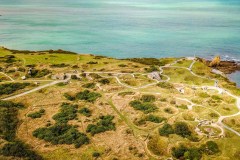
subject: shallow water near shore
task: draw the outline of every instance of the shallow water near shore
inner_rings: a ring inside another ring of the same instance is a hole
[[[232,81],[237,83],[237,87],[240,88],[240,71],[237,71],[231,74],[227,75],[231,81]]]
[[[180,1],[176,0],[125,0],[121,1],[113,0],[90,0],[86,1],[80,0],[43,0],[39,1],[33,0],[22,1],[16,0],[0,0],[0,45],[14,49],[42,50],[51,49],[61,49],[73,51],[81,53],[91,53],[109,56],[117,58],[140,57],[169,57],[198,56],[206,58],[211,58],[215,55],[221,55],[222,59],[240,61],[240,0],[197,0],[193,1],[187,0]],[[236,74],[240,77],[240,74]]]

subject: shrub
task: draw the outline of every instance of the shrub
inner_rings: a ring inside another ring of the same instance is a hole
[[[93,135],[103,132],[111,130],[115,130],[115,123],[112,122],[112,121],[114,118],[114,116],[108,115],[106,116],[101,116],[99,117],[99,121],[95,124],[90,124],[87,126],[87,130],[86,131],[91,133]]]
[[[216,113],[211,113],[209,114],[212,118],[216,118],[220,116]]]
[[[98,81],[102,84],[109,84],[111,82],[107,79],[102,79]]]
[[[89,74],[92,78],[96,79],[103,78],[101,76],[95,73],[91,73]]]
[[[191,134],[191,132],[187,124],[183,122],[178,122],[175,124],[174,131],[175,133],[185,138],[186,137],[190,136]]]
[[[87,83],[85,84],[81,87],[87,88],[91,88],[91,89],[95,88],[96,84],[94,83]]]
[[[0,99],[0,137],[8,141],[12,141],[15,139],[16,131],[17,126],[19,121],[17,116],[18,114],[18,109],[24,107],[22,104],[18,103],[14,103],[10,101],[1,101]]]
[[[50,67],[55,68],[61,68],[68,67],[70,65],[63,63],[59,64],[54,64],[50,65]]]
[[[165,89],[172,89],[175,87],[173,85],[167,82],[160,82],[156,85],[158,86]]]
[[[165,108],[164,110],[166,113],[173,114],[173,112],[171,108]]]
[[[98,62],[90,61],[91,62],[87,62],[87,64],[98,64]]]
[[[124,64],[120,64],[117,66],[122,67],[126,67],[128,66]]]
[[[200,160],[202,158],[202,154],[198,148],[187,148],[183,146],[178,147],[180,148],[176,148],[172,150],[172,152],[173,156],[179,159],[197,160]]]
[[[98,152],[93,152],[92,156],[98,158],[96,157],[100,157],[100,153]]]
[[[155,116],[151,114],[149,115],[144,119],[147,121],[153,122],[156,123],[160,123],[165,120],[166,120],[166,118]]]
[[[71,79],[76,80],[78,79],[77,75],[71,75]]]
[[[31,72],[26,75],[26,77],[31,78],[40,78],[45,76],[49,74],[50,73],[52,73],[50,71],[46,69],[40,70],[32,69]]]
[[[17,91],[18,90],[24,89],[26,87],[30,85],[30,83],[10,83],[6,84],[0,84],[0,95],[11,94]]]
[[[145,68],[146,73],[147,72],[150,72],[159,71],[159,68],[156,66],[152,65],[148,68]]]
[[[139,63],[147,65],[151,65],[164,66],[165,64],[158,59],[154,58],[131,58],[133,59],[128,59],[128,60]]]
[[[67,93],[63,93],[65,94],[63,95],[67,100],[74,101],[75,99],[76,98]]]
[[[87,117],[90,117],[91,116],[91,112],[88,108],[84,107],[85,108],[80,109],[78,112],[82,114]]]
[[[61,106],[60,113],[55,114],[53,117],[53,119],[59,123],[66,123],[70,120],[72,120],[76,118],[77,116],[77,105],[73,105],[68,103],[63,103]]]
[[[43,114],[44,115],[45,114],[45,110],[43,109],[42,109],[37,112],[32,113],[27,115],[27,116],[33,118],[31,119],[41,118]]]
[[[143,103],[137,100],[132,101],[130,102],[130,106],[137,110],[143,111],[145,113],[149,113],[153,112],[157,110],[157,108],[154,104],[146,102],[143,102]]]
[[[188,109],[187,105],[181,104],[183,105],[178,105],[175,107],[183,109]]]
[[[10,101],[1,101],[0,99],[0,137],[10,142],[4,144],[4,145],[0,150],[0,155],[7,156],[9,156],[23,158],[35,160],[40,160],[43,158],[34,152],[30,150],[28,146],[23,143],[19,141],[16,141],[16,130],[19,122],[18,117],[18,109],[25,107],[20,103],[14,103]]]
[[[84,134],[80,132],[74,127],[70,125],[63,123],[58,123],[54,125],[54,126],[46,128],[39,128],[33,132],[33,136],[51,143],[55,145],[58,144],[74,144],[76,148],[78,148],[85,144],[88,144],[89,142],[89,138]]]
[[[209,141],[207,142],[205,143],[207,144],[204,144],[200,147],[201,151],[202,151],[208,155],[213,155],[219,152],[220,151],[218,145],[213,141]]]
[[[64,82],[60,82],[60,83],[55,84],[60,87],[65,86],[68,84]]]
[[[153,95],[143,95],[140,100],[144,102],[152,102],[156,101],[156,97]]]
[[[130,92],[124,92],[118,93],[119,96],[123,96],[123,97],[127,95],[134,95],[136,93],[132,92],[128,91]]]
[[[184,153],[188,151],[188,149],[186,147],[181,145],[181,146],[177,148],[173,148],[172,150],[172,154],[175,158],[179,159],[183,159],[184,157]]]
[[[167,138],[170,134],[174,134],[174,130],[172,126],[171,125],[166,123],[167,124],[164,124],[162,128],[159,129],[159,134],[162,136],[167,136]]]
[[[18,141],[16,141],[9,143],[5,144],[1,150],[0,149],[0,153],[4,156],[11,156],[15,157],[24,158],[31,160],[42,160],[43,158],[30,149],[30,147],[22,142]]]
[[[83,100],[90,102],[95,102],[100,96],[101,98],[101,94],[94,92],[90,92],[89,90],[85,90],[85,91],[77,93],[76,98],[76,99]]]

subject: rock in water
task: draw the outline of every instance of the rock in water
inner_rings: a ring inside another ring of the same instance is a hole
[[[210,64],[210,67],[215,67],[219,66],[219,65],[221,61],[221,60],[220,56],[216,56],[212,61]]]

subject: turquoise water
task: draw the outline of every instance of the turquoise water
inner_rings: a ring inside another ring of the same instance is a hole
[[[172,57],[191,56],[195,55],[207,58],[210,58],[217,54],[221,55],[225,59],[229,59],[240,60],[240,0],[143,0],[73,0],[0,0],[0,32],[0,45],[11,48],[18,49],[40,50],[51,49],[62,49],[74,51],[82,53],[89,53],[105,55],[119,58],[134,57]]]

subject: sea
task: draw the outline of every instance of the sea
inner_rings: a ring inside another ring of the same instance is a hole
[[[117,58],[146,57],[156,57],[154,58],[170,57],[197,56],[210,59],[219,54],[223,60],[229,60],[240,61],[240,0],[120,0],[17,0],[0,0],[0,45],[6,47],[13,49],[32,50],[61,49],[68,50],[80,53],[92,53],[92,54],[109,56]],[[229,77],[240,84],[240,73],[238,71]]]

